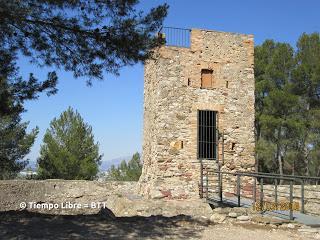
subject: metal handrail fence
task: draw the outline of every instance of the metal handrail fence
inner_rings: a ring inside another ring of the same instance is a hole
[[[205,191],[207,200],[211,199],[209,195],[210,188],[208,180],[209,178],[209,173],[214,173],[218,175],[218,189],[219,201],[222,202],[224,201],[223,194],[223,176],[230,175],[236,177],[236,198],[237,206],[241,207],[241,177],[252,177],[254,181],[252,187],[252,196],[253,204],[256,204],[257,198],[256,194],[257,192],[257,187],[259,187],[259,192],[258,201],[261,211],[262,212],[266,210],[263,209],[264,197],[264,183],[267,179],[273,181],[274,191],[274,202],[277,206],[278,202],[278,193],[279,181],[285,181],[289,183],[289,217],[292,221],[293,217],[293,189],[294,183],[299,183],[301,196],[300,201],[300,212],[305,214],[305,183],[310,180],[316,182],[320,181],[320,177],[297,176],[289,175],[283,175],[270,173],[252,172],[235,172],[217,171],[213,171],[206,168],[202,174],[206,176],[206,181],[204,189],[201,191]]]

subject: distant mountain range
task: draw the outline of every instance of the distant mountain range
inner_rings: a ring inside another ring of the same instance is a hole
[[[118,166],[121,162],[123,160],[127,161],[131,160],[132,156],[123,156],[125,157],[120,157],[108,160],[106,160],[102,161],[99,170],[105,172],[103,171],[107,171],[111,166],[112,165]],[[36,170],[37,166],[37,162],[35,161],[30,160],[29,163],[26,168],[31,167],[32,170]]]
[[[130,159],[131,161],[132,156],[124,156],[126,157],[121,157],[109,160],[102,161],[100,167],[100,171],[107,171],[111,166],[112,165],[118,166],[121,162],[123,160],[125,160],[127,163]]]

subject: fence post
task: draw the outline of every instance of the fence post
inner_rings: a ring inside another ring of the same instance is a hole
[[[263,180],[265,179],[261,178],[260,183],[260,204],[261,214],[263,211],[263,196],[264,198],[263,193]]]
[[[238,205],[239,208],[240,206],[240,175],[237,175],[237,197],[238,201],[237,199]]]
[[[222,180],[222,174],[223,173],[219,172],[219,192],[220,202],[224,201],[223,200],[223,192],[222,183],[223,185]]]
[[[289,206],[290,208],[289,215],[290,213],[289,217],[290,215],[290,220],[293,220],[293,182],[294,181],[290,180],[290,204]]]
[[[224,131],[222,131],[222,165],[224,165]]]
[[[304,213],[304,181],[302,178],[301,183],[301,207],[300,212],[303,213]]]
[[[208,200],[209,194],[208,196],[209,186],[208,187],[209,182],[208,177],[209,177],[208,170],[206,167],[206,197]]]
[[[275,179],[275,186],[274,184],[275,190],[274,189],[275,193],[275,199],[276,209],[278,209],[278,194],[277,190],[278,186],[278,181],[279,180]]]
[[[203,163],[201,159],[200,162],[200,197],[203,198]]]
[[[253,190],[253,204],[255,207],[256,199],[256,177],[254,177]]]

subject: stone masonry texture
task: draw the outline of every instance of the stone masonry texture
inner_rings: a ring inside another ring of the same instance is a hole
[[[218,112],[218,132],[223,133],[224,145],[220,140],[219,147],[219,163],[222,171],[254,171],[255,160],[254,155],[255,142],[254,135],[254,48],[253,35],[240,34],[196,29],[191,29],[190,48],[167,46],[163,46],[154,50],[153,58],[145,63],[144,90],[144,115],[143,150],[142,156],[144,162],[142,174],[139,181],[139,192],[148,198],[159,198],[180,199],[199,198],[200,184],[200,161],[197,157],[197,110],[210,110]],[[213,89],[201,89],[201,73],[202,69],[212,70],[215,83]],[[216,168],[218,161],[206,161],[212,168]],[[227,181],[233,182],[232,178]]]

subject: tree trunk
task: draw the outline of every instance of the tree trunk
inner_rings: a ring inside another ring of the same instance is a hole
[[[320,167],[319,165],[317,173],[317,177],[319,177],[320,175]],[[318,180],[317,179],[316,184],[318,184]]]
[[[293,160],[292,173],[293,177],[295,174],[295,157]]]
[[[283,173],[283,167],[282,158],[280,152],[280,150],[278,154],[277,152],[278,158],[277,156],[278,160],[279,169],[279,173],[282,177]],[[281,186],[283,182],[283,181],[281,178],[280,183]]]
[[[261,128],[259,123],[257,123],[255,124],[256,134],[256,143],[258,142],[261,136],[261,130],[260,130]],[[255,172],[259,172],[259,156],[257,152],[255,154]]]
[[[306,145],[305,143],[304,149],[304,153],[305,169],[305,174],[306,176],[310,176],[310,166],[309,157],[308,150]]]
[[[281,133],[281,126],[278,130],[278,132],[277,136],[278,134],[277,138],[278,136],[277,143],[277,147],[276,158],[278,163],[279,173],[282,177],[283,173],[283,166],[281,152],[281,147],[279,141],[280,143]],[[280,186],[283,182],[283,180],[280,180]]]

